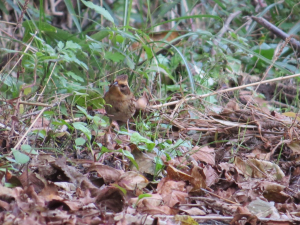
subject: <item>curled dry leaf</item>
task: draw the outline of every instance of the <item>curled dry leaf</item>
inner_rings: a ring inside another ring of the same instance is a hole
[[[118,181],[118,185],[128,190],[132,191],[136,189],[141,189],[147,186],[149,182],[144,176],[136,172],[132,171],[129,171],[121,175]]]
[[[46,180],[41,176],[37,176],[37,174],[30,172],[26,170],[23,172],[20,177],[19,175],[19,180],[21,183],[23,187],[25,187],[29,184],[32,184],[34,188],[34,190],[38,193],[43,189],[44,189]]]
[[[191,176],[181,171],[170,165],[167,168],[167,175],[169,179],[172,179],[178,181],[192,181],[194,178]]]
[[[155,194],[150,197],[146,197],[139,200],[137,204],[137,210],[141,213],[152,214],[150,215],[161,214],[169,215],[173,214],[174,210],[173,211],[170,207],[162,205],[163,201],[162,196],[157,194]],[[136,197],[135,199],[137,199]]]
[[[101,164],[102,163],[95,163],[91,165],[89,169],[88,167],[88,171],[97,171],[99,177],[102,177],[105,183],[109,183],[117,181],[124,172],[121,170],[119,170],[109,166]]]
[[[63,200],[59,195],[57,187],[52,183],[48,184],[47,185],[39,194],[39,196],[45,199],[45,201],[56,200]]]
[[[288,199],[292,199],[293,198],[284,192],[285,186],[279,184],[274,182],[265,181],[261,181],[263,182],[260,182],[260,186],[263,191],[263,195],[268,201],[272,201],[278,203],[284,203],[288,201]]]
[[[245,176],[257,178],[264,178],[271,177],[271,178],[276,180],[280,180],[285,176],[283,172],[278,165],[268,161],[252,159],[249,159],[245,161],[238,157],[235,157],[235,159],[234,163],[239,170],[241,174],[244,174]]]
[[[96,203],[100,208],[105,207],[103,208],[108,208],[113,211],[116,212],[121,212],[124,206],[125,201],[124,194],[119,188],[113,187],[109,186],[111,187],[106,187],[102,189],[99,191],[95,201],[95,205]]]
[[[194,178],[191,181],[192,186],[193,184],[193,190],[199,190],[201,188],[206,188],[206,177],[204,173],[203,168],[200,167],[196,165],[194,165],[191,172],[191,176]]]
[[[235,214],[233,219],[230,224],[232,225],[236,225],[240,224],[239,221],[244,217],[246,217],[247,221],[248,224],[252,225],[256,225],[257,223],[257,217],[255,215],[251,214],[251,212],[245,207],[238,207]]]
[[[298,141],[294,141],[290,143],[289,142],[288,147],[290,147],[293,152],[293,155],[299,154],[298,155],[300,154],[300,142]]]

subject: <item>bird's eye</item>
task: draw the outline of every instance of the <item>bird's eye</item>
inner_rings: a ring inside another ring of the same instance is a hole
[[[120,86],[121,88],[125,88],[126,85],[122,84]]]

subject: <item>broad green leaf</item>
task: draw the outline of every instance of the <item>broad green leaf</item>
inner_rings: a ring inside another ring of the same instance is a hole
[[[85,144],[86,140],[84,138],[80,137],[78,138],[76,138],[75,141],[76,146],[83,146]]]
[[[145,143],[147,147],[148,152],[149,151],[153,150],[154,146],[155,148],[155,143],[150,140],[146,138],[141,136],[139,133],[136,132],[132,134],[130,138],[130,141],[135,144],[138,145],[141,143]]]
[[[66,44],[65,49],[81,49],[81,46],[79,44],[75,43],[72,41],[67,41]]]
[[[30,159],[30,157],[23,153],[22,153],[19,151],[15,149],[12,149],[12,152],[14,156],[17,163],[23,164],[27,163]]]
[[[75,122],[72,124],[74,127],[74,128],[81,131],[85,134],[89,141],[91,141],[91,135],[92,137],[91,132],[87,127],[85,127],[86,124],[82,122]]]

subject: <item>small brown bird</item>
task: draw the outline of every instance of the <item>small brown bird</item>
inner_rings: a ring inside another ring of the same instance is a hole
[[[126,123],[134,114],[136,110],[135,102],[136,102],[135,98],[128,85],[128,76],[126,75],[120,75],[115,78],[114,82],[110,85],[109,90],[105,93],[104,98],[104,99],[106,103],[105,108],[106,112],[111,120],[113,120]]]

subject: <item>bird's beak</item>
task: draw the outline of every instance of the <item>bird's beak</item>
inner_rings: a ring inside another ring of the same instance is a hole
[[[117,81],[113,83],[114,86],[118,86],[118,82]]]

